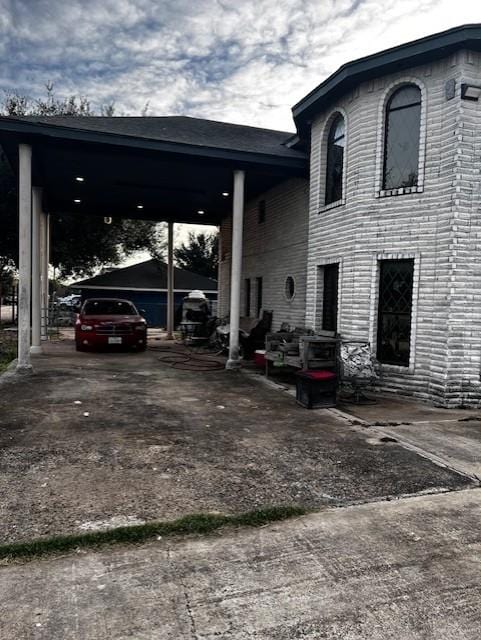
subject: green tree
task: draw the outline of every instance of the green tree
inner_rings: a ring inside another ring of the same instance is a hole
[[[52,264],[57,270],[59,277],[89,276],[101,267],[119,264],[123,259],[137,251],[147,251],[156,257],[164,256],[165,238],[163,226],[151,221],[122,220],[114,217],[111,224],[105,224],[103,217],[81,217],[66,213],[51,216],[52,228]],[[10,272],[18,263],[18,224],[16,179],[3,153],[0,156],[0,217],[2,232],[0,236],[0,274]],[[52,84],[46,84],[46,97],[33,100],[17,92],[7,93],[0,108],[0,114],[14,116],[37,115],[66,115],[84,117],[96,115],[87,98],[73,95],[66,98],[56,98]],[[101,107],[100,115],[113,116],[116,110],[112,103]]]
[[[179,267],[210,278],[217,279],[218,259],[218,235],[201,233],[197,234],[190,232],[187,244],[183,242],[180,247],[174,249],[174,256]]]

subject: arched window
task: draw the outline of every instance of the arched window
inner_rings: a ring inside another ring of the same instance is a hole
[[[421,90],[415,85],[405,85],[393,93],[386,106],[385,123],[385,136],[383,182],[383,189],[387,190],[399,188],[416,186],[418,182],[421,101]]]
[[[338,115],[333,122],[329,131],[327,146],[326,192],[325,201],[325,205],[341,200],[343,193],[343,170],[344,158],[345,136],[345,122],[342,115]]]

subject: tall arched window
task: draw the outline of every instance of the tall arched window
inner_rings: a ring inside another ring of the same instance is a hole
[[[421,104],[421,90],[415,85],[405,85],[393,93],[386,106],[385,123],[385,135],[383,185],[384,190],[415,186],[418,184],[419,151]]]
[[[345,122],[342,115],[338,115],[334,120],[329,131],[327,146],[326,192],[325,197],[325,205],[341,200],[343,193],[343,170],[344,158],[345,136]]]

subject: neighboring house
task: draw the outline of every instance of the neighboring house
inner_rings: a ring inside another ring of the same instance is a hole
[[[245,314],[256,314],[260,287],[263,307],[274,309],[274,326],[286,321],[321,329],[336,329],[344,339],[368,340],[382,365],[382,387],[427,398],[447,406],[481,404],[481,148],[481,62],[479,25],[442,33],[344,65],[292,109],[299,134],[290,141],[297,148],[309,148],[310,180],[291,180],[249,202],[246,210],[242,301]],[[228,294],[230,223],[227,219],[221,226],[221,251],[219,306],[225,307]]]
[[[166,327],[167,311],[167,264],[153,259],[132,266],[121,268],[72,284],[71,289],[81,292],[82,300],[95,297],[102,298],[110,297],[127,299],[133,302],[142,313],[150,326]],[[217,300],[217,281],[179,268],[174,268],[174,293],[175,307],[179,306],[183,299],[190,291],[198,289],[202,290],[208,299],[214,302]]]

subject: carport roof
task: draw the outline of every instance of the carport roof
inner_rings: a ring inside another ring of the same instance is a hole
[[[286,146],[286,142],[292,137],[293,133],[183,116],[147,117],[107,117],[49,116],[25,116],[16,119],[26,123],[65,127],[77,131],[79,135],[91,133],[119,136],[162,142],[171,142],[196,147],[270,155],[292,159],[302,159],[306,156],[301,152]]]
[[[252,198],[290,177],[307,177],[308,162],[306,153],[287,145],[292,133],[180,116],[158,117],[123,117],[29,116],[25,117],[0,117],[0,142],[13,168],[17,168],[17,151],[19,143],[31,144],[33,151],[33,184],[43,188],[44,208],[51,213],[72,213],[193,223],[216,224],[231,211],[232,173],[234,169],[247,170],[246,199]]]

